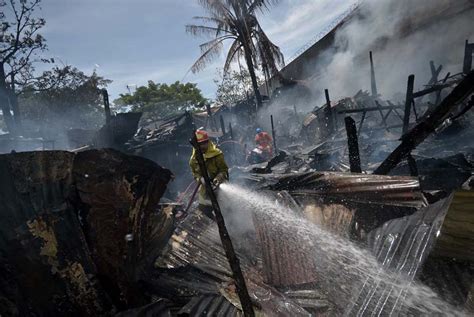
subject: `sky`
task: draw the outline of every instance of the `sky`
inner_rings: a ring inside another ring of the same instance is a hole
[[[199,44],[205,42],[207,38],[193,36],[185,32],[185,25],[195,23],[192,18],[196,16],[206,16],[205,10],[199,5],[197,0],[43,0],[40,15],[44,17],[47,23],[42,33],[47,40],[48,51],[44,54],[89,73],[96,69],[98,74],[114,81],[108,88],[112,100],[118,97],[120,93],[127,93],[127,85],[143,86],[150,80],[162,83],[171,83],[177,80],[196,83],[205,97],[211,99],[215,97],[216,86],[213,79],[217,77],[217,68],[222,67],[224,62],[224,55],[218,58],[204,70],[197,74],[188,72],[192,64],[199,56]],[[280,47],[287,60],[316,37],[318,33],[326,27],[352,4],[355,0],[280,0],[278,4],[259,15],[260,23],[271,40]]]

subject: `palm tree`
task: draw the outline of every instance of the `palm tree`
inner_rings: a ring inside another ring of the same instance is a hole
[[[194,35],[212,35],[213,39],[200,45],[201,55],[191,67],[191,71],[195,73],[201,70],[214,58],[222,52],[224,40],[232,40],[226,59],[224,67],[224,75],[228,73],[231,63],[244,57],[252,82],[258,109],[262,104],[262,99],[258,86],[255,70],[260,66],[264,74],[268,77],[278,74],[278,67],[284,66],[284,58],[278,46],[272,43],[263,30],[256,17],[256,11],[266,9],[269,4],[277,2],[279,0],[199,0],[200,4],[208,11],[210,16],[206,17],[193,17],[205,25],[186,25],[186,31]]]

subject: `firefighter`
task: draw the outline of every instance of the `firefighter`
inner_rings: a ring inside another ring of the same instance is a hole
[[[257,128],[256,131],[255,142],[257,146],[263,153],[265,160],[269,160],[272,156],[273,152],[272,141],[273,143],[272,137],[266,132],[259,128]]]
[[[208,174],[212,182],[217,186],[223,182],[227,181],[229,177],[228,174],[228,167],[224,159],[223,152],[211,141],[209,139],[207,132],[203,130],[197,130],[196,135],[197,141],[203,154],[207,169]],[[212,204],[207,194],[203,178],[201,174],[198,162],[196,158],[196,151],[193,147],[193,151],[189,163],[193,176],[197,182],[201,184],[199,195],[199,209],[207,216],[214,220]]]

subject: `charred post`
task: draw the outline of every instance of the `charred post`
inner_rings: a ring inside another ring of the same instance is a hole
[[[335,126],[334,121],[334,116],[332,110],[330,98],[328,89],[325,89],[326,106],[326,110],[327,126],[329,133],[333,133],[334,131]]]
[[[429,85],[436,84],[434,83],[438,82],[438,77],[443,67],[441,64],[437,69],[435,66],[434,61],[430,61],[430,68],[432,76],[428,84]]]
[[[426,117],[407,133],[402,136],[402,142],[384,161],[374,172],[374,174],[385,175],[389,173],[402,160],[415,148],[429,136],[439,125],[443,123],[446,117],[454,107],[467,98],[474,92],[474,71],[471,71],[453,90],[430,115]],[[474,102],[472,97],[470,103]]]
[[[244,315],[252,317],[255,315],[253,309],[251,299],[249,295],[244,277],[241,269],[239,260],[236,254],[230,237],[214,191],[207,170],[203,154],[197,142],[196,134],[194,133],[190,142],[196,151],[196,158],[198,162],[200,170],[205,182],[206,191],[211,201],[215,216],[221,241],[233,275],[236,287],[237,293],[239,297]],[[223,122],[222,115],[221,117],[221,122]]]
[[[106,120],[106,124],[108,124],[110,121],[111,117],[111,113],[110,108],[108,91],[106,89],[102,89],[101,92],[103,97],[105,116]]]
[[[463,66],[463,72],[464,74],[468,74],[471,70],[472,68],[472,64],[474,49],[474,43],[469,43],[468,40],[466,40],[465,45],[465,52]]]
[[[349,117],[345,117],[345,125],[347,134],[349,154],[350,169],[352,173],[362,173],[360,158],[358,141],[357,130],[355,122],[352,118],[348,116]]]
[[[270,116],[271,121],[272,135],[273,140],[274,152],[275,153],[277,154],[278,153],[276,139],[276,135],[274,127],[273,115]]]
[[[405,106],[405,110],[403,124],[403,134],[407,132],[408,131],[410,118],[411,106],[413,102],[413,98],[414,84],[415,77],[412,73],[408,78],[407,88]]]
[[[375,73],[372,51],[370,51],[369,54],[370,59],[371,77],[371,89],[372,97],[377,97],[378,94],[377,89]]]

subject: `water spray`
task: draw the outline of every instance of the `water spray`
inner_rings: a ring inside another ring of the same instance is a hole
[[[281,234],[284,236],[291,236],[295,247],[306,253],[310,252],[313,256],[319,276],[324,276],[318,283],[329,295],[341,313],[351,315],[359,310],[358,315],[362,316],[369,309],[375,309],[381,313],[388,309],[393,311],[404,308],[412,309],[423,314],[432,314],[458,316],[465,316],[465,314],[445,302],[431,289],[414,281],[408,276],[395,272],[391,272],[382,266],[370,252],[357,246],[350,241],[327,231],[294,212],[274,199],[232,184],[223,184],[220,188],[220,200],[228,209],[236,208],[233,212],[242,217],[242,213],[247,210],[267,217],[273,226],[284,233],[290,233],[290,235]],[[372,290],[371,297],[380,295],[385,301],[376,307],[371,303],[364,303],[364,307],[359,307],[358,298],[353,296],[362,285],[368,283],[378,286]]]

